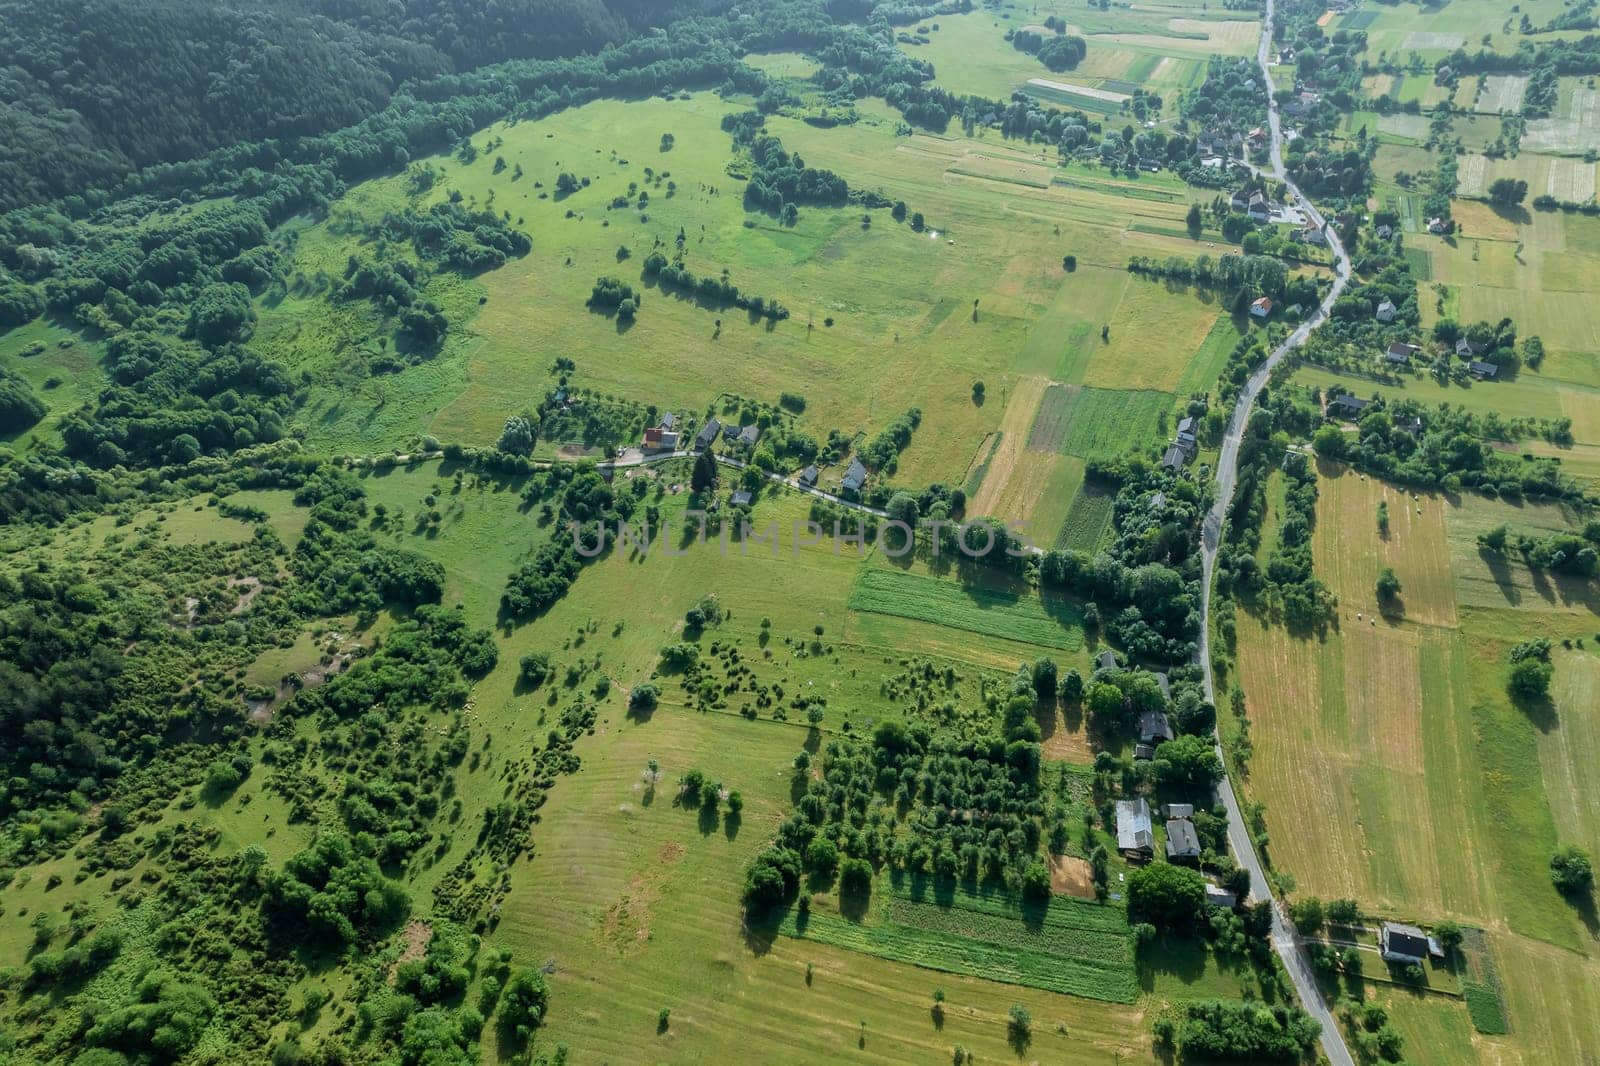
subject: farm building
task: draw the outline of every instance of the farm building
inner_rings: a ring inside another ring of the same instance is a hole
[[[1428,220],[1426,230],[1431,234],[1445,234],[1448,230],[1448,223],[1442,218],[1435,217]]]
[[[712,417],[703,425],[695,439],[694,444],[695,450],[703,450],[711,446],[715,441],[722,430],[722,426],[718,419]]]
[[[867,470],[857,457],[852,459],[841,482],[841,487],[848,491],[859,493],[864,486],[867,475]]]
[[[1154,841],[1151,814],[1147,801],[1141,797],[1133,800],[1120,800],[1116,802],[1116,827],[1118,848],[1124,855],[1153,855]]]
[[[1415,926],[1385,921],[1381,927],[1379,937],[1380,953],[1384,961],[1407,964],[1421,964],[1430,954],[1429,940],[1423,931]]]
[[[1386,224],[1380,224],[1376,229],[1376,236],[1380,239],[1386,240],[1392,238],[1394,231],[1390,225]]]
[[[1183,803],[1169,803],[1161,805],[1160,812],[1165,819],[1185,819],[1192,818],[1194,811],[1194,804]]]
[[[747,507],[753,502],[753,496],[749,491],[743,490],[737,490],[730,497],[730,504],[735,507]]]
[[[1171,689],[1169,677],[1165,672],[1153,672],[1152,675],[1156,681],[1166,699],[1171,700]]]
[[[1269,203],[1261,193],[1255,193],[1250,199],[1247,212],[1248,217],[1255,221],[1262,222],[1267,221],[1271,215],[1271,208]]]
[[[1208,882],[1206,886],[1206,902],[1208,906],[1224,909],[1234,909],[1237,905],[1237,898],[1233,893]]]
[[[1145,711],[1139,715],[1139,737],[1141,741],[1158,745],[1163,742],[1175,739],[1167,715],[1159,711]]]
[[[1486,345],[1471,340],[1466,337],[1460,337],[1454,347],[1458,357],[1465,359],[1472,359],[1484,352]]]
[[[1187,451],[1176,444],[1168,446],[1162,458],[1161,465],[1167,469],[1178,470],[1187,462],[1189,456]]]
[[[804,487],[813,487],[816,483],[820,475],[820,471],[816,465],[812,464],[805,468],[798,476],[798,483]]]
[[[1196,435],[1196,423],[1194,417],[1184,417],[1178,424],[1176,432],[1176,443],[1193,448],[1197,444]]]
[[[1273,307],[1273,302],[1271,298],[1266,296],[1262,296],[1253,301],[1250,306],[1250,314],[1255,317],[1262,318],[1266,318],[1271,314]]]
[[[1137,761],[1149,761],[1153,759],[1155,753],[1155,749],[1152,745],[1144,743],[1136,743],[1134,750],[1134,759]]]
[[[1398,312],[1397,307],[1390,300],[1385,299],[1377,307],[1375,316],[1378,321],[1386,323],[1393,322]]]
[[[1096,669],[1113,670],[1118,669],[1118,663],[1114,653],[1109,649],[1104,649],[1096,658]]]
[[[677,420],[675,414],[669,412],[662,415],[659,423],[660,427],[663,431],[676,431],[677,425]]]
[[[1166,853],[1169,860],[1190,859],[1198,859],[1201,850],[1197,835],[1192,822],[1186,819],[1174,819],[1166,822],[1167,839],[1166,844]]]
[[[1250,204],[1252,192],[1247,186],[1236,191],[1231,195],[1230,202],[1231,208],[1237,211],[1245,211]]]
[[[1498,365],[1478,360],[1471,360],[1468,364],[1468,371],[1474,377],[1480,380],[1492,379],[1496,377],[1499,369]]]

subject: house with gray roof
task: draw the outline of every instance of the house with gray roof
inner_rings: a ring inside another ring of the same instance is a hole
[[[868,476],[868,471],[858,458],[853,457],[841,482],[841,488],[851,492],[859,493],[862,489]]]
[[[1144,711],[1139,716],[1139,740],[1156,745],[1175,738],[1167,715],[1159,711]]]
[[[1421,964],[1430,954],[1428,937],[1419,927],[1386,921],[1381,924],[1379,937],[1380,953],[1385,961],[1401,964]]]
[[[708,448],[714,443],[721,432],[723,427],[717,418],[712,417],[703,425],[694,440],[694,449],[699,450],[704,450]]]
[[[1200,844],[1193,823],[1187,819],[1174,819],[1166,822],[1166,853],[1169,860],[1185,860],[1198,859],[1201,852]]]
[[[1154,851],[1154,837],[1150,811],[1147,801],[1142,797],[1130,800],[1120,800],[1116,802],[1116,827],[1118,848],[1124,855],[1149,857]]]

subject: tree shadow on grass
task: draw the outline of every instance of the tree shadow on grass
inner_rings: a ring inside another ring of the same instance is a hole
[[[747,949],[757,956],[763,956],[770,952],[773,943],[779,934],[786,912],[785,908],[775,908],[764,913],[753,915],[746,911],[742,929],[742,935]],[[797,932],[803,933],[803,926],[797,921]]]

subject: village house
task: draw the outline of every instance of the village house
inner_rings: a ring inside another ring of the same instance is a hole
[[[1270,316],[1273,308],[1273,302],[1271,298],[1266,296],[1261,296],[1252,302],[1250,306],[1250,314],[1255,317],[1264,318]]]
[[[1192,822],[1187,819],[1175,819],[1166,822],[1166,854],[1170,861],[1199,859],[1201,851],[1198,837]]]
[[[1420,351],[1420,346],[1401,342],[1391,342],[1384,354],[1385,360],[1392,364],[1403,365],[1408,364],[1411,358]]]
[[[1167,447],[1160,462],[1163,468],[1175,471],[1181,469],[1188,461],[1191,453],[1175,443]]]
[[[803,487],[807,488],[814,487],[818,480],[821,473],[815,464],[810,464],[798,476],[798,484]]]
[[[698,433],[694,441],[694,449],[699,450],[704,450],[710,447],[716,440],[722,430],[722,426],[718,419],[712,417],[707,420]]]
[[[1330,417],[1337,415],[1353,418],[1358,417],[1364,409],[1370,405],[1371,401],[1360,399],[1351,395],[1346,394],[1334,397],[1328,401],[1327,412]]]
[[[1464,359],[1471,359],[1483,353],[1487,346],[1481,343],[1470,340],[1464,336],[1456,341],[1454,349],[1457,356]]]
[[[1119,667],[1115,654],[1109,649],[1103,649],[1096,658],[1096,669],[1103,670],[1117,670]]]
[[[1194,811],[1194,805],[1185,803],[1169,803],[1160,805],[1160,812],[1165,819],[1187,819],[1192,818]]]
[[[1389,224],[1379,224],[1376,229],[1376,236],[1380,239],[1387,240],[1393,238],[1394,230]]]
[[[1249,218],[1258,222],[1267,222],[1271,216],[1271,207],[1265,196],[1258,192],[1252,195],[1249,202],[1247,212]]]
[[[1419,927],[1386,921],[1381,924],[1379,937],[1380,953],[1385,961],[1401,964],[1421,964],[1430,954],[1428,937]]]
[[[1174,740],[1174,734],[1167,715],[1163,712],[1150,710],[1142,712],[1139,716],[1138,734],[1140,741],[1158,746],[1162,742]]]
[[[1499,365],[1478,360],[1471,360],[1468,364],[1468,371],[1475,378],[1479,380],[1486,380],[1495,378],[1498,373]]]
[[[1146,800],[1141,797],[1133,800],[1120,800],[1116,802],[1116,829],[1118,850],[1127,857],[1149,857],[1154,852],[1154,839],[1150,809]]]
[[[841,488],[847,491],[858,493],[862,490],[868,475],[867,470],[858,458],[853,457],[841,482]]]
[[[729,502],[734,507],[746,507],[750,506],[753,500],[752,494],[746,490],[738,490],[731,494]]]
[[[1230,202],[1230,206],[1233,210],[1242,212],[1248,209],[1251,200],[1252,192],[1248,187],[1242,187],[1231,195]]]
[[[1427,231],[1431,234],[1437,235],[1446,233],[1449,225],[1441,218],[1435,217],[1428,220],[1426,224]]]
[[[1385,299],[1378,306],[1375,313],[1377,321],[1385,323],[1389,323],[1393,322],[1398,312],[1398,308],[1390,300]]]

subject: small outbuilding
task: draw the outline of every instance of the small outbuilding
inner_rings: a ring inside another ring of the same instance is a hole
[[[1397,307],[1392,301],[1385,299],[1377,306],[1375,314],[1376,319],[1380,322],[1387,323],[1393,322],[1397,315],[1398,311]]]

